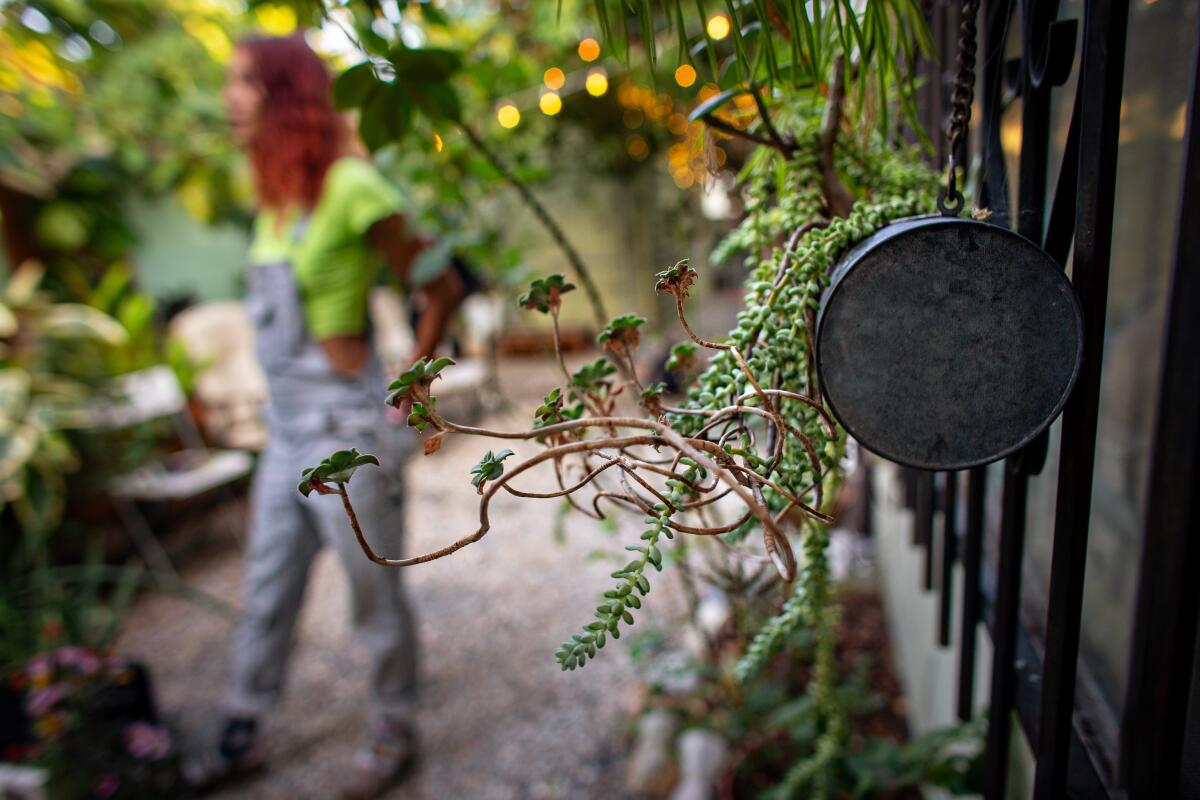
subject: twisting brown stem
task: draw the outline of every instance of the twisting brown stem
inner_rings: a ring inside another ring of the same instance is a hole
[[[569,388],[572,383],[572,377],[566,365],[562,350],[559,320],[559,309],[557,305],[553,305],[550,310],[550,314],[552,321],[552,331],[555,354],[557,362],[566,382],[565,388]]]
[[[573,384],[572,377],[567,367],[562,350],[559,320],[559,308],[555,303],[550,310],[550,314],[552,321],[552,333],[556,359],[565,381],[564,392],[570,391]],[[588,411],[597,416],[604,416],[590,400],[586,392],[578,392],[580,401]]]
[[[447,430],[496,438],[527,439],[555,432],[596,426],[633,428],[652,431],[652,434],[579,441],[549,448],[517,465],[488,487],[480,503],[480,525],[474,533],[438,550],[407,559],[383,559],[370,548],[354,515],[347,492],[342,487],[341,494],[360,546],[373,562],[392,567],[412,566],[445,557],[482,538],[489,530],[488,506],[492,497],[515,477],[539,463],[574,453],[611,448],[622,450],[629,447],[667,445],[686,455],[699,465],[720,478],[743,502],[764,527],[764,535],[773,538],[783,537],[759,492],[757,496],[749,490],[729,471],[712,460],[707,453],[713,452],[719,459],[728,457],[714,442],[686,439],[667,426],[656,421],[633,418],[611,418],[574,420],[527,432],[507,433],[456,425],[434,415],[434,419]],[[789,569],[787,560],[775,560],[784,578],[789,581],[794,575],[794,562]],[[658,497],[662,495],[634,474],[635,479],[642,483]],[[623,467],[623,472],[632,474],[633,470]]]
[[[572,493],[565,496],[569,504],[578,511],[591,518],[598,519],[603,519],[603,515],[595,515],[577,503]],[[566,488],[563,480],[561,459],[556,459],[552,462],[557,483],[560,489]]]
[[[770,528],[764,527],[763,534],[764,547],[773,564],[781,575],[795,575],[796,563],[794,553],[786,537],[774,523]],[[765,501],[761,487],[755,484],[753,491],[756,500],[765,505]]]
[[[635,501],[627,496],[607,491],[602,491],[597,493],[593,498],[593,507],[598,515],[598,519],[606,519],[606,516],[599,510],[599,500],[606,498],[615,502],[623,504],[631,510],[637,511],[641,509]]]
[[[620,341],[615,347],[609,348],[610,352],[616,357],[617,364],[628,380],[630,380],[640,395],[644,392],[644,387],[637,376],[636,365],[629,347]]]
[[[654,436],[631,436],[614,439],[578,442],[548,449],[520,463],[487,488],[480,502],[480,524],[474,533],[460,539],[445,547],[406,559],[388,559],[377,555],[367,542],[351,506],[348,495],[343,486],[341,492],[348,516],[360,545],[369,559],[378,564],[390,567],[406,567],[443,558],[481,539],[490,529],[490,519],[488,515],[488,506],[491,500],[511,479],[546,460],[599,447],[623,447],[641,444],[655,444]]]
[[[529,492],[516,489],[505,483],[504,488],[510,494],[519,497],[537,499],[550,499],[564,496],[574,493],[593,481],[597,476],[611,467],[621,463],[620,459],[614,458],[608,460],[599,467],[594,469],[578,482],[570,487],[563,488],[559,491],[542,493],[538,492]]]
[[[689,337],[692,341],[701,346],[709,349],[720,350],[727,350],[732,349],[730,345],[713,342],[702,338],[693,331],[686,318],[684,307],[684,299],[682,293],[675,293],[677,316],[682,326]]]
[[[672,520],[667,523],[669,527],[676,531],[692,535],[707,536],[716,536],[736,530],[745,524],[752,517],[751,512],[747,511],[736,521],[727,525],[719,526],[693,527],[677,523]]]
[[[626,476],[631,477],[641,485],[645,490],[649,492],[672,513],[680,510],[671,501],[648,482],[635,472],[635,470],[623,464],[621,478],[624,485],[626,482]],[[636,493],[627,489],[628,494],[633,495]]]
[[[816,410],[830,435],[832,437],[837,435],[835,424],[822,404],[810,397],[792,391],[777,389],[765,389],[764,393],[771,396],[776,396],[796,400]],[[736,398],[734,402],[740,402],[750,398],[753,394],[747,393]]]

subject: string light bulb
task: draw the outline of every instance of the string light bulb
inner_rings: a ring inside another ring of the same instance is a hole
[[[551,67],[544,72],[544,83],[547,88],[553,90],[558,90],[562,88],[565,82],[565,76],[563,70],[557,67]]]
[[[556,92],[548,91],[541,95],[539,102],[539,107],[542,112],[548,116],[553,116],[557,114],[561,111],[563,104],[561,98]]]
[[[595,97],[603,96],[608,91],[608,78],[603,70],[597,69],[589,73],[585,81],[585,87],[588,93]]]
[[[508,130],[514,128],[519,124],[521,116],[519,111],[515,105],[508,103],[499,107],[497,111],[497,119],[500,125]]]
[[[580,41],[577,52],[580,58],[585,62],[591,62],[596,60],[600,54],[600,45],[594,38],[588,37]]]
[[[706,29],[709,37],[714,40],[721,40],[727,37],[731,29],[730,19],[722,13],[714,13],[707,21]]]

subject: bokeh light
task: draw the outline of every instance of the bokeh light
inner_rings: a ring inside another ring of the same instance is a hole
[[[563,106],[562,101],[559,95],[552,90],[543,94],[539,101],[539,107],[542,112],[549,116],[553,116],[559,113]]]
[[[443,141],[439,134],[435,133],[433,137],[435,150],[440,153],[443,149]]]
[[[680,86],[684,88],[690,87],[695,83],[697,76],[696,70],[689,64],[683,64],[676,69],[674,75],[676,83]]]
[[[709,37],[715,40],[721,40],[727,37],[730,33],[731,27],[729,18],[719,12],[709,17],[707,24],[707,32]]]
[[[605,94],[608,88],[608,81],[607,76],[603,70],[594,70],[588,74],[585,83],[585,87],[588,93],[595,97],[599,97]]]
[[[596,60],[600,54],[600,44],[594,39],[589,37],[584,39],[579,43],[578,50],[578,54],[581,59],[586,62],[591,62]]]
[[[509,129],[515,128],[519,124],[521,116],[519,111],[516,107],[510,103],[501,106],[497,111],[497,120],[502,127]]]
[[[254,7],[254,16],[258,27],[268,34],[274,36],[285,36],[294,32],[298,23],[297,17],[294,9],[286,5],[267,4]]]
[[[649,154],[649,145],[646,139],[640,135],[634,134],[626,138],[626,150],[630,157],[637,161],[644,160]]]
[[[557,90],[562,88],[565,82],[565,76],[563,70],[557,67],[551,67],[544,72],[544,83],[546,87],[552,90]]]

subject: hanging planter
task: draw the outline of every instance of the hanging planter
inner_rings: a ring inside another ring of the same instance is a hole
[[[949,136],[948,182],[937,198],[941,215],[896,220],[851,248],[832,270],[816,323],[815,356],[822,392],[834,416],[864,447],[892,461],[925,470],[957,470],[993,462],[1019,450],[1043,432],[1061,412],[1079,373],[1083,343],[1082,313],[1074,291],[1059,265],[1037,244],[1005,228],[958,216],[966,202],[959,188],[956,164],[968,135],[975,81],[977,0],[964,1]]]
[[[929,470],[961,469],[995,461],[1016,451],[1041,433],[1060,414],[1080,369],[1083,339],[1081,310],[1070,283],[1057,263],[1033,242],[1000,226],[951,216],[929,216],[896,221],[859,243],[835,267],[817,319],[817,367],[825,398],[838,421],[866,448],[896,463]]]

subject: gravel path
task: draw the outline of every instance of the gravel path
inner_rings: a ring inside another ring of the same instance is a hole
[[[389,796],[400,798],[620,798],[628,714],[638,701],[625,638],[609,646],[599,661],[571,674],[559,671],[552,654],[558,643],[589,619],[599,593],[609,586],[613,561],[595,558],[596,550],[621,555],[623,543],[636,540],[637,529],[614,532],[577,514],[570,517],[564,541],[555,541],[554,524],[559,501],[520,500],[503,494],[493,504],[493,529],[487,538],[449,558],[408,569],[406,577],[421,629],[424,686],[419,711],[423,753],[421,770]],[[259,779],[218,795],[223,798],[331,798],[340,772],[360,738],[364,719],[365,655],[349,631],[345,579],[332,554],[326,551],[315,562],[285,699],[267,724],[271,769]],[[158,594],[143,597],[130,613],[119,650],[151,665],[161,708],[193,738],[210,738],[218,723],[232,622],[173,596]],[[469,481],[469,468],[492,443],[451,436],[436,456],[414,455],[409,463],[408,552],[424,551],[475,529],[477,500]],[[486,423],[508,427],[526,426],[530,410],[555,380],[543,363],[503,363],[500,383],[512,391],[512,411],[487,417]],[[217,551],[184,565],[185,581],[231,602],[240,602],[241,551],[222,544]],[[669,604],[672,581],[660,580],[661,589],[638,624],[641,629]]]

